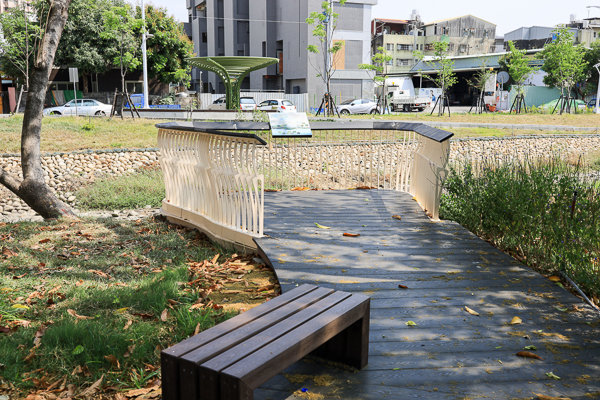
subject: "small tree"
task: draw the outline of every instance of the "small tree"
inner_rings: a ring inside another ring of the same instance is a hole
[[[448,43],[439,41],[434,43],[434,52],[433,61],[425,60],[425,63],[431,68],[436,71],[435,77],[427,76],[427,78],[434,82],[441,90],[440,105],[437,115],[442,116],[445,106],[444,102],[447,98],[446,93],[448,89],[458,82],[453,69],[454,61],[448,58]],[[419,52],[414,52],[417,58],[422,59],[423,55]]]
[[[333,0],[326,0],[321,3],[322,12],[311,12],[305,22],[314,27],[312,33],[320,42],[316,45],[309,45],[306,50],[315,55],[314,62],[309,58],[310,65],[317,71],[317,77],[321,77],[326,86],[326,97],[329,99],[326,113],[333,114],[333,106],[330,97],[330,93],[331,89],[330,84],[331,79],[335,71],[334,66],[335,56],[342,48],[343,42],[339,41],[333,42],[333,36],[337,26],[339,15],[333,11]],[[340,4],[343,6],[347,0],[339,0]],[[320,54],[323,56],[322,60],[316,55]]]
[[[383,92],[377,95],[378,100],[378,104],[380,108],[380,113],[386,112],[387,104],[387,99],[386,94],[387,92],[385,83],[387,75],[387,70],[388,62],[393,60],[393,56],[389,55],[385,49],[381,46],[377,49],[378,51],[371,58],[372,64],[358,64],[359,69],[367,70],[372,72],[372,76],[371,78],[374,84],[382,84],[383,88]]]
[[[518,114],[521,110],[521,103],[524,103],[524,92],[523,83],[535,70],[535,68],[529,65],[529,59],[526,55],[526,50],[517,50],[513,42],[509,40],[508,44],[510,52],[503,57],[503,61],[507,68],[510,76],[513,80],[516,87],[516,110]]]
[[[28,15],[24,6],[13,8],[4,13],[0,14],[0,65],[2,65],[3,72],[18,79],[24,86],[26,91],[29,87],[29,78],[38,44],[42,34],[41,28],[32,16]]]
[[[44,218],[55,218],[74,215],[72,209],[56,197],[45,182],[42,168],[40,147],[43,106],[50,74],[53,65],[54,57],[68,14],[68,10],[71,0],[48,0],[48,5],[52,5],[42,28],[42,35],[32,68],[23,121],[21,140],[21,165],[23,178],[22,180],[0,168],[0,183],[26,202],[29,206]]]
[[[587,63],[585,60],[585,49],[580,45],[573,45],[573,34],[567,27],[559,27],[552,31],[554,40],[544,46],[544,50],[539,55],[545,60],[542,69],[548,74],[543,78],[546,85],[560,88],[562,95],[566,102],[562,101],[560,113],[569,105],[573,87],[584,79],[585,68]]]
[[[481,113],[485,106],[483,103],[485,89],[487,84],[490,79],[495,73],[492,69],[488,68],[489,60],[481,57],[480,69],[473,75],[472,79],[468,79],[467,83],[477,90],[478,94],[477,113]]]
[[[590,48],[586,49],[584,58],[585,62],[584,71],[584,85],[576,88],[583,99],[585,95],[597,93],[599,78],[598,72],[594,66],[596,64],[600,61],[600,40],[590,43]]]
[[[122,82],[122,92],[125,93],[125,76],[129,70],[136,70],[142,63],[139,56],[141,52],[141,28],[143,25],[143,20],[135,18],[134,13],[130,5],[127,4],[122,7],[115,7],[103,13],[105,31],[100,35],[105,39],[111,40],[117,43],[116,48],[110,56],[114,65],[120,65],[120,69]]]

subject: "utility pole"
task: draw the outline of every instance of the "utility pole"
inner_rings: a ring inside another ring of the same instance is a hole
[[[147,109],[149,108],[148,95],[149,97],[148,90],[147,64],[146,42],[146,38],[149,36],[146,33],[145,17],[145,13],[144,0],[141,0],[141,6],[143,25],[142,42],[143,64],[143,103],[142,108]]]

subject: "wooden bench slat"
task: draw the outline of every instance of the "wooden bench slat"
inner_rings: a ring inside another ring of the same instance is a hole
[[[181,399],[197,399],[202,396],[203,388],[199,384],[199,365],[229,349],[236,345],[249,339],[269,328],[274,325],[289,318],[293,318],[296,313],[325,298],[333,293],[334,289],[324,288],[318,288],[295,300],[233,331],[211,342],[207,345],[198,348],[190,352],[179,358],[180,393]]]
[[[351,296],[351,294],[346,292],[335,292],[294,315],[290,318],[277,324],[255,336],[243,342],[202,364],[199,369],[199,374],[202,385],[200,400],[216,400],[220,399],[220,390],[219,375],[221,371],[227,368],[236,362],[248,356],[282,336],[333,307]]]
[[[161,364],[163,395],[163,400],[180,400],[179,387],[179,357],[184,355],[223,336],[267,314],[272,312],[285,305],[314,291],[318,288],[313,285],[303,285],[250,310],[249,310],[214,327],[209,330],[202,332],[166,349],[161,352]]]
[[[313,319],[238,362],[221,372],[220,380],[222,400],[238,399],[253,400],[253,390],[261,384],[265,382],[287,367],[335,336],[340,332],[364,318],[369,319],[368,311],[370,299],[366,296],[356,294]],[[367,337],[368,335],[368,322],[367,324]],[[361,352],[358,347],[356,351]]]

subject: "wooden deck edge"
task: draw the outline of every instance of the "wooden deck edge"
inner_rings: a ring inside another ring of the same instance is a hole
[[[163,203],[160,212],[164,216],[172,223],[198,230],[204,233],[213,241],[226,248],[232,248],[243,253],[252,253],[257,251],[257,245],[253,240],[255,237],[249,234],[229,228],[215,222],[200,214],[193,211],[169,204],[163,200]]]

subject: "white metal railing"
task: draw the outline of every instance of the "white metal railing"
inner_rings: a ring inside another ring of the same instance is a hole
[[[451,133],[416,123],[363,122],[359,123],[312,123],[313,138],[273,138],[267,123],[236,122],[237,123],[177,123],[159,124],[160,161],[164,172],[166,196],[163,202],[163,211],[167,216],[199,227],[219,239],[249,247],[255,247],[252,238],[263,236],[264,191],[326,189],[354,189],[360,187],[407,192],[411,193],[432,219],[439,219],[439,204],[450,151],[449,140]],[[225,128],[234,132],[224,132]]]
[[[242,247],[255,247],[252,238],[263,236],[264,206],[264,187],[263,176],[258,170],[256,163],[256,147],[265,144],[253,135],[238,135],[219,132],[204,132],[178,129],[159,129],[158,142],[161,152],[160,163],[163,171],[165,183],[165,199],[163,203],[163,211],[167,216],[198,227],[217,240],[238,244]]]

